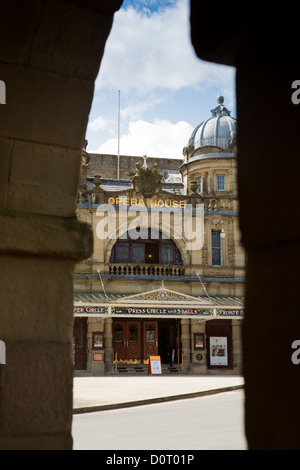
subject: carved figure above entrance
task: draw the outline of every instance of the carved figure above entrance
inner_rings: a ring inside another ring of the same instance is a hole
[[[137,193],[141,193],[145,198],[151,198],[154,194],[160,192],[161,188],[163,176],[162,172],[158,169],[158,164],[154,164],[151,170],[148,166],[147,161],[147,157],[144,157],[144,163],[142,167],[139,163],[136,164],[136,168],[134,173],[130,173],[130,176],[133,187]]]

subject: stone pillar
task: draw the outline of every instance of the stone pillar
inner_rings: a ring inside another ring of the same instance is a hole
[[[104,376],[104,343],[102,349],[97,350],[93,349],[93,332],[103,332],[104,328],[104,322],[105,320],[101,318],[97,318],[93,319],[89,319],[88,327],[89,331],[88,336],[88,369],[93,376]]]
[[[299,449],[298,418],[300,414],[299,388],[300,382],[299,366],[292,362],[292,342],[299,339],[300,321],[298,302],[300,254],[299,250],[300,228],[300,214],[295,202],[299,200],[299,128],[300,116],[299,91],[296,91],[295,102],[291,101],[294,90],[291,85],[300,78],[299,61],[294,59],[299,55],[298,33],[300,4],[282,4],[280,8],[263,9],[255,2],[243,2],[230,7],[224,4],[217,12],[227,30],[215,28],[211,35],[211,20],[214,15],[214,4],[190,0],[191,10],[191,36],[196,53],[201,59],[235,66],[237,71],[236,80],[238,132],[238,182],[242,241],[247,254],[245,319],[243,325],[243,360],[246,400],[245,404],[246,434],[250,449],[276,450]],[[279,190],[274,182],[279,176],[287,184]],[[200,15],[203,21],[200,29],[199,20]]]
[[[113,334],[112,330],[113,320],[112,318],[107,318],[105,319],[104,328],[104,350],[105,370],[105,374],[111,374],[113,370],[113,359],[114,361],[113,352]]]
[[[0,449],[72,449],[71,425],[72,421],[72,393],[73,373],[72,350],[73,315],[73,270],[75,263],[91,255],[93,247],[91,228],[76,221],[76,205],[82,149],[96,79],[107,36],[111,27],[114,13],[122,1],[25,1],[15,0],[1,4],[2,26],[0,32],[0,78],[6,84],[6,104],[0,107],[0,271],[1,295],[0,335],[7,347],[7,360],[0,377]]]
[[[183,357],[182,359],[183,363],[183,372],[185,373],[189,373],[191,369],[191,356],[190,335],[190,320],[188,319],[182,319],[181,322],[181,341]]]
[[[205,349],[197,350],[194,349],[194,333],[203,333],[205,338],[205,332],[206,322],[196,319],[191,319],[191,333],[190,337],[191,351],[192,373],[195,375],[205,375],[207,372],[207,349],[205,343]]]
[[[210,171],[209,173],[208,171],[207,184],[208,190],[208,194],[214,194],[215,186],[214,179],[214,175],[212,171]]]
[[[233,372],[238,375],[242,375],[243,373],[242,348],[242,321],[240,320],[232,320],[232,331],[233,353]]]
[[[246,433],[250,449],[299,449],[298,423],[296,417],[300,415],[299,388],[299,368],[291,362],[293,340],[300,339],[300,320],[298,302],[300,254],[299,250],[300,226],[299,211],[283,197],[281,192],[274,188],[274,178],[280,176],[281,181],[288,182],[286,189],[290,201],[298,201],[298,168],[300,107],[291,102],[293,80],[300,75],[284,66],[261,62],[248,57],[240,66],[237,75],[239,174],[240,221],[243,244],[247,251],[246,292],[245,318],[243,328],[243,350],[246,391]],[[250,84],[259,82],[260,86],[253,89]],[[256,103],[255,108],[247,106],[249,102]],[[279,342],[274,345],[274,338],[280,338]],[[249,189],[254,184],[254,190]]]

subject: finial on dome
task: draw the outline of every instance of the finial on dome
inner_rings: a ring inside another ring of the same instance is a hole
[[[222,116],[230,116],[231,112],[224,106],[224,97],[221,95],[220,94],[217,98],[218,106],[212,110],[211,109],[211,113],[213,117]]]

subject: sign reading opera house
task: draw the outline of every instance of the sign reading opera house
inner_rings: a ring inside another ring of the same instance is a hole
[[[77,265],[74,283],[74,371],[87,371],[95,375],[116,374],[123,372],[147,373],[149,355],[160,356],[162,364],[162,373],[197,374],[241,374],[241,326],[243,318],[244,253],[240,241],[238,214],[236,172],[236,122],[219,97],[217,107],[211,111],[212,117],[196,127],[183,152],[183,160],[94,154],[90,154],[84,149],[82,155],[82,178],[78,196],[77,213],[78,219],[92,226],[94,234],[94,252],[92,257]],[[98,350],[101,343],[101,355]]]

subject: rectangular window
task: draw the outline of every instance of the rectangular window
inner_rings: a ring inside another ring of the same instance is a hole
[[[173,258],[173,247],[170,245],[162,245],[162,249],[161,253],[162,259],[162,264],[167,264],[171,265],[174,263]]]
[[[225,175],[223,174],[220,174],[216,175],[216,191],[225,191]]]
[[[116,245],[116,262],[121,263],[128,263],[129,261],[129,244],[127,243],[120,243]]]
[[[146,243],[145,248],[145,263],[154,264],[158,264],[159,262],[159,248],[158,244],[150,243]]]
[[[145,261],[145,247],[144,243],[132,243],[132,263],[144,263]]]
[[[118,342],[123,343],[123,325],[121,324],[115,324],[114,327],[114,342]]]
[[[212,265],[215,266],[221,266],[222,264],[222,247],[221,232],[219,231],[212,231],[211,234],[212,257]]]

